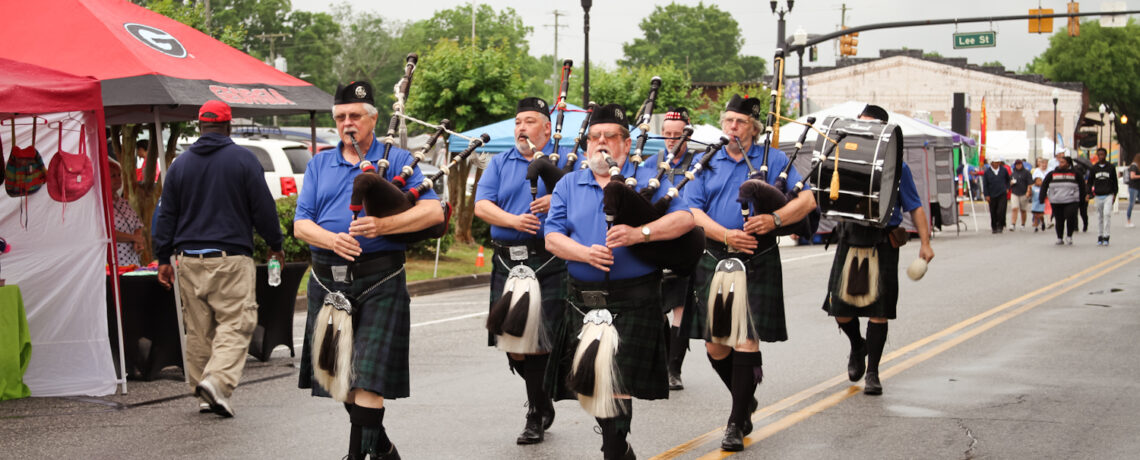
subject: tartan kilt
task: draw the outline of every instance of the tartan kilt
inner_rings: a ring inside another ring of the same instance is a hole
[[[339,290],[356,300],[353,322],[354,343],[353,350],[353,380],[350,386],[376,393],[387,399],[409,397],[409,381],[410,297],[407,291],[406,274],[402,271],[371,291],[363,299],[357,296],[402,267],[393,267],[388,270],[356,279],[351,283],[339,283],[323,278],[319,281],[330,289]],[[311,358],[314,321],[322,305],[326,291],[317,284],[315,273],[311,273],[308,288],[308,300],[306,324],[299,374],[298,388],[311,388],[313,397],[330,395],[314,381]],[[346,263],[337,256],[313,251],[313,263],[332,265]]]
[[[828,293],[824,300],[822,308],[831,317],[879,317],[895,320],[899,286],[898,271],[899,249],[892,246],[888,240],[875,245],[878,257],[880,298],[871,304],[863,307],[856,307],[842,301],[838,295],[833,295],[839,288],[842,266],[852,245],[850,245],[841,240],[837,246],[836,253],[828,283]]]
[[[711,281],[720,260],[734,257],[741,258],[745,265],[747,276],[748,301],[751,320],[751,329],[760,337],[753,337],[751,331],[748,338],[766,342],[776,342],[788,340],[785,317],[782,278],[782,269],[778,247],[774,245],[751,256],[741,253],[728,253],[710,244],[706,249],[694,274],[696,291],[696,308],[686,310],[686,319],[690,325],[690,337],[710,340],[707,317],[708,299]]]
[[[521,262],[535,270],[539,280],[542,299],[542,326],[546,333],[539,336],[549,338],[563,320],[566,307],[567,287],[568,274],[565,261],[547,253],[542,255],[532,256]],[[501,297],[512,266],[505,263],[509,258],[508,251],[500,251],[496,249],[492,259],[491,287],[489,308]],[[496,336],[488,332],[487,345],[493,347],[497,344]],[[540,348],[550,350],[550,343],[540,343]]]
[[[625,301],[608,303],[606,307],[615,316],[613,325],[617,329],[619,337],[616,359],[619,386],[628,394],[636,398],[648,400],[669,398],[666,349],[668,325],[665,316],[660,313],[661,298],[658,289],[653,289],[657,294],[635,298]],[[576,399],[576,395],[568,389],[566,384],[572,369],[573,357],[579,342],[578,336],[582,327],[584,315],[590,308],[579,306],[568,300],[570,307],[565,310],[565,319],[556,331],[554,347],[544,383],[547,391],[557,400]],[[660,286],[660,273],[656,273],[640,278],[612,281],[610,286],[631,287],[622,283],[652,283],[656,286]],[[570,292],[574,292],[575,281],[570,279]],[[585,290],[596,289],[588,286]]]

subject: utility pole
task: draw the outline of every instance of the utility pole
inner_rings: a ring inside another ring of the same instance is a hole
[[[588,107],[589,100],[589,11],[592,5],[592,0],[581,0],[581,4],[584,12],[584,22],[583,26],[584,36],[584,52],[583,107]]]
[[[841,6],[841,19],[840,30],[843,30],[845,27],[846,13],[849,9],[844,2]],[[840,48],[838,42],[836,42],[834,50],[835,54],[835,59],[838,60],[840,56]]]
[[[268,40],[270,44],[270,65],[273,65],[277,56],[275,52],[275,40],[279,38],[287,38],[291,35],[284,33],[276,33],[274,34],[261,34],[254,36],[263,40]]]
[[[474,2],[471,2],[471,24],[472,22],[471,39],[473,45],[476,38],[476,11]]]
[[[556,104],[559,97],[560,85],[559,79],[561,74],[559,65],[560,61],[560,56],[558,52],[558,36],[560,28],[568,28],[569,26],[565,24],[559,24],[559,17],[567,15],[558,10],[555,10],[550,13],[554,15],[554,25],[544,25],[544,27],[553,27],[554,31],[554,39],[553,72],[554,77],[552,78],[554,94],[553,100]]]

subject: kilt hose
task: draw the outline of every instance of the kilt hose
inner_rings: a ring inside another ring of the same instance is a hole
[[[511,260],[508,251],[496,248],[492,260],[492,264],[490,302],[488,308],[501,298],[511,267],[518,264],[524,264],[534,270],[539,279],[542,301],[542,325],[546,333],[542,335],[549,339],[564,318],[568,276],[565,262],[544,251],[539,252],[522,261],[517,261],[511,265],[507,263]],[[496,337],[488,331],[488,346],[496,346]],[[550,350],[550,343],[540,343],[541,348]]]
[[[661,313],[660,278],[660,272],[636,278],[611,281],[607,287],[605,282],[589,283],[570,279],[568,301],[570,308],[565,309],[565,319],[554,333],[555,340],[545,380],[547,392],[557,400],[576,399],[575,395],[567,386],[567,379],[571,373],[573,357],[579,342],[578,335],[581,330],[585,313],[594,308],[607,308],[614,316],[613,326],[617,329],[619,338],[616,357],[618,386],[635,398],[650,400],[668,398],[666,318]],[[579,292],[607,289],[611,294],[604,307],[584,307]]]
[[[832,317],[880,317],[892,320],[896,318],[896,308],[899,282],[898,273],[899,249],[892,246],[888,239],[875,245],[878,258],[879,288],[879,298],[869,305],[862,307],[857,307],[843,301],[838,292],[844,262],[852,246],[841,239],[836,249],[836,253],[828,283],[828,293],[824,300],[822,308]]]
[[[721,260],[734,257],[743,260],[746,269],[747,277],[748,302],[752,329],[759,336],[748,338],[766,342],[775,342],[784,341],[788,339],[785,319],[782,276],[782,269],[778,247],[774,244],[764,249],[762,244],[752,256],[742,253],[728,253],[723,244],[709,241],[695,273],[696,307],[685,311],[686,320],[690,325],[690,338],[711,339],[707,317],[710,285],[717,265]]]
[[[380,395],[386,399],[396,399],[409,396],[409,379],[410,297],[407,291],[406,278],[402,264],[357,277],[350,283],[337,282],[322,276],[319,281],[330,289],[340,291],[355,300],[353,319],[354,340],[352,361],[354,373],[351,388],[360,388]],[[314,396],[329,396],[328,392],[314,382],[311,352],[315,318],[322,306],[326,292],[317,282],[314,272],[309,279],[306,327],[301,359],[298,388],[311,388]],[[336,255],[313,251],[313,264],[342,265],[347,262]],[[362,297],[358,296],[389,276],[388,280],[373,289]]]

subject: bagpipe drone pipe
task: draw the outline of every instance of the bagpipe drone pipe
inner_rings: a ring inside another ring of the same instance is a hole
[[[789,173],[815,121],[815,117],[808,117],[803,131],[795,144],[795,149],[784,168],[771,185],[766,182],[767,150],[770,146],[769,141],[765,141],[765,164],[760,168],[766,172],[752,177],[741,185],[738,198],[745,216],[770,213],[779,209],[798,196],[804,188],[804,179],[800,179],[791,189],[786,191]],[[817,205],[804,219],[781,226],[775,230],[774,234],[780,236],[793,235],[810,240],[818,228],[821,213]]]
[[[557,116],[552,136],[554,140],[552,153],[547,155],[537,150],[529,138],[525,138],[535,156],[527,168],[526,179],[530,184],[532,199],[538,199],[538,179],[541,178],[546,187],[548,193],[552,193],[554,186],[563,175],[574,170],[573,166],[577,161],[577,142],[574,150],[568,152],[565,166],[561,169],[557,165],[560,158],[559,150],[565,114],[567,106],[565,100],[569,86],[572,63],[571,59],[566,59],[563,65],[559,99],[556,105]],[[589,113],[580,131],[584,131],[589,118]]]

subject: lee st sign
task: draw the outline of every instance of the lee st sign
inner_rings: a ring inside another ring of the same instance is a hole
[[[968,48],[991,47],[996,46],[996,32],[992,31],[984,32],[956,33],[953,36],[955,49]]]

